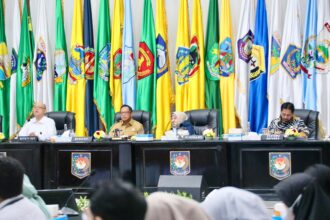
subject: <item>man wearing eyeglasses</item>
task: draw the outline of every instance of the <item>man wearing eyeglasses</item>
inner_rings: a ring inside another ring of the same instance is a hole
[[[46,105],[40,102],[36,102],[33,107],[33,114],[34,116],[30,121],[26,122],[20,131],[18,135],[19,136],[36,136],[41,140],[45,140],[57,134],[57,133],[54,120],[45,116],[46,110]]]
[[[122,105],[120,111],[121,120],[117,123],[112,126],[110,130],[109,135],[112,137],[117,137],[126,136],[130,137],[135,135],[138,134],[143,134],[144,130],[142,124],[132,118],[132,108],[128,105]]]

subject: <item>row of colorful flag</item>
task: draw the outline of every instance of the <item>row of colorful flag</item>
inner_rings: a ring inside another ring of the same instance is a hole
[[[304,39],[300,30],[301,14],[299,0],[288,1],[280,0],[271,1],[270,16],[267,16],[265,0],[242,0],[237,40],[232,37],[232,20],[229,0],[221,0],[221,13],[218,12],[218,0],[210,0],[205,45],[200,0],[192,0],[192,21],[189,29],[188,0],[180,0],[176,49],[175,80],[175,99],[171,87],[171,78],[167,40],[167,19],[163,0],[157,0],[155,26],[151,0],[144,0],[141,37],[136,70],[135,65],[131,5],[130,0],[115,0],[113,20],[110,26],[109,0],[100,0],[96,46],[94,47],[93,31],[90,0],[84,0],[84,10],[82,10],[82,0],[75,0],[72,27],[70,58],[67,53],[61,0],[56,0],[56,43],[54,71],[50,62],[48,35],[45,19],[45,1],[41,0],[39,5],[36,34],[34,39],[29,15],[28,4],[24,4],[22,21],[20,20],[18,3],[16,0],[13,15],[13,34],[12,67],[10,67],[3,24],[0,28],[0,53],[5,69],[0,86],[0,114],[11,120],[3,120],[3,129],[6,135],[17,132],[16,124],[22,125],[31,112],[33,101],[45,102],[49,110],[75,112],[77,121],[76,130],[78,135],[90,134],[97,129],[99,119],[107,132],[113,123],[114,113],[118,111],[122,103],[129,104],[135,109],[145,110],[152,113],[152,122],[155,129],[156,137],[160,137],[170,126],[170,106],[175,102],[177,111],[185,111],[194,109],[215,108],[219,110],[219,134],[237,126],[236,117],[242,128],[260,132],[273,118],[278,117],[281,103],[288,101],[293,102],[297,108],[307,108],[320,111],[321,125],[328,135],[330,126],[330,102],[327,84],[330,79],[329,73],[330,5],[328,0],[307,0]],[[4,23],[2,9],[0,21]],[[268,30],[267,17],[270,18]]]

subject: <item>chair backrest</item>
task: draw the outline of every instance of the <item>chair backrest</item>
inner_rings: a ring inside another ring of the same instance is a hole
[[[302,120],[303,120],[305,124],[306,124],[310,131],[309,138],[317,139],[318,137],[319,124],[318,119],[319,112],[317,111],[310,110],[306,109],[296,109],[294,112],[294,114]]]
[[[0,132],[2,132],[2,120],[3,116],[1,114],[0,116]]]
[[[214,129],[217,134],[218,130],[218,111],[214,109],[205,109],[203,110],[193,110],[185,112],[188,116],[188,120],[193,126],[197,135],[202,135],[203,131],[210,128]]]
[[[132,118],[137,121],[141,123],[143,125],[144,131],[146,134],[150,134],[151,132],[151,120],[150,113],[146,111],[138,110],[134,110],[132,113]],[[120,116],[120,112],[117,112],[115,115],[115,120],[116,122],[120,121],[121,117]]]
[[[67,129],[71,129],[75,130],[75,113],[71,112],[61,111],[57,112],[47,112],[45,115],[50,118],[54,120],[57,131],[58,134],[62,134],[64,131],[64,127],[65,123],[67,125]]]

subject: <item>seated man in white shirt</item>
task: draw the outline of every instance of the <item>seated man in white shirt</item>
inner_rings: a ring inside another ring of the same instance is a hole
[[[45,215],[38,206],[34,204],[22,195],[22,190],[24,170],[20,162],[15,159],[7,157],[2,157],[0,160],[0,219],[3,220],[47,220]]]
[[[30,121],[26,122],[20,131],[18,135],[19,136],[36,136],[41,140],[45,140],[57,134],[57,133],[54,120],[45,116],[46,111],[46,107],[45,104],[38,102],[34,103],[33,112],[34,117]]]

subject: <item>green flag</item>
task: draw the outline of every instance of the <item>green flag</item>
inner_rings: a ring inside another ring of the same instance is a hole
[[[62,0],[56,0],[56,44],[55,52],[54,75],[54,111],[66,111],[66,96],[67,82],[68,64],[68,60],[66,42],[64,25],[63,21]]]
[[[221,95],[220,97],[220,82],[219,84],[220,76],[220,62],[219,39],[219,21],[218,4],[218,0],[210,0],[208,17],[207,30],[206,42],[205,46],[206,50],[205,53],[205,67],[206,65],[205,72],[206,76],[205,95],[206,104],[207,108],[212,109],[217,109],[219,118],[219,129],[218,134],[221,135],[223,131],[222,120]]]
[[[110,128],[114,121],[114,107],[113,109],[110,93],[109,79],[110,73],[110,57],[111,45],[110,24],[109,5],[108,0],[101,0],[100,4],[98,26],[97,39],[95,51],[95,64],[94,87],[94,101],[96,104],[98,112],[100,116],[101,121],[106,131],[109,132]]]
[[[10,57],[8,51],[6,41],[5,30],[4,13],[3,2],[4,1],[0,0],[0,116],[1,114],[3,118],[2,121],[2,131],[7,139],[9,136],[9,116],[10,98],[9,100],[10,94],[10,82],[11,68]]]
[[[32,30],[32,25],[29,13],[27,1],[25,0],[24,3],[23,13],[21,25],[20,42],[19,47],[17,71],[16,90],[16,100],[17,118],[17,122],[20,127],[22,127],[29,116],[32,110],[33,104],[33,77],[32,73],[33,67],[33,58],[34,40]]]
[[[156,99],[155,95],[156,91],[156,75],[157,71],[156,60],[156,42],[154,21],[151,0],[144,0],[144,6],[143,19],[141,40],[139,44],[138,67],[138,77],[137,75],[138,82],[136,107],[137,109],[147,111],[151,113],[152,122],[153,128],[155,128],[156,122]]]

